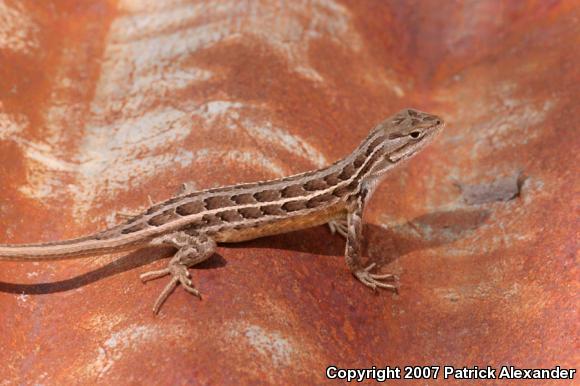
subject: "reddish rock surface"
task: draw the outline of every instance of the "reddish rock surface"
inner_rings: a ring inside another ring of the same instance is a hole
[[[324,381],[326,366],[353,367],[423,365],[554,367],[578,366],[578,301],[579,157],[580,11],[576,1],[481,2],[279,1],[245,2],[234,0],[202,2],[139,0],[0,1],[0,243],[47,241],[86,234],[114,224],[116,211],[134,211],[170,196],[183,181],[202,188],[283,176],[326,165],[350,152],[376,122],[407,105],[443,116],[449,125],[436,142],[403,169],[395,172],[380,186],[366,214],[367,255],[385,271],[400,275],[400,294],[372,293],[352,278],[342,260],[344,242],[322,227],[218,249],[220,254],[193,272],[194,281],[205,296],[202,302],[178,289],[156,318],[150,308],[165,282],[140,283],[139,273],[164,266],[169,251],[148,248],[126,255],[51,263],[0,263],[0,384],[170,384],[271,383],[300,384]]]

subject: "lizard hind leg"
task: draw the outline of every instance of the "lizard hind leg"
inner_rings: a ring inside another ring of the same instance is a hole
[[[145,282],[163,277],[167,275],[171,276],[170,280],[161,293],[153,306],[153,311],[156,315],[165,301],[180,283],[186,291],[200,298],[201,294],[194,286],[191,279],[189,268],[207,259],[215,252],[216,244],[214,240],[202,234],[189,234],[183,231],[179,231],[174,233],[161,236],[152,240],[150,245],[168,245],[179,249],[171,259],[166,268],[145,273],[140,276],[141,280]]]

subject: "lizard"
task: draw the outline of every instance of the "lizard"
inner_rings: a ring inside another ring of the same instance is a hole
[[[350,272],[366,286],[375,290],[379,288],[396,291],[398,287],[388,282],[397,279],[394,275],[373,273],[375,262],[365,267],[361,260],[363,239],[362,228],[363,212],[366,204],[387,173],[412,157],[432,141],[444,126],[443,120],[437,116],[409,108],[399,112],[376,125],[353,152],[327,167],[283,178],[195,191],[187,191],[155,205],[117,225],[85,237],[53,242],[26,244],[0,244],[0,260],[23,261],[39,261],[71,259],[115,253],[148,246],[172,246],[177,250],[165,268],[144,273],[139,277],[145,282],[169,275],[170,279],[153,305],[153,311],[156,315],[165,301],[178,285],[201,299],[201,294],[192,281],[189,269],[213,255],[218,243],[239,242],[292,231],[329,223],[333,232],[337,231],[346,238],[345,259]]]

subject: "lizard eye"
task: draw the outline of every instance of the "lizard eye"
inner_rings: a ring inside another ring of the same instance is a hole
[[[415,130],[417,131],[412,131],[409,135],[411,138],[416,139],[420,137],[421,133],[421,131]]]

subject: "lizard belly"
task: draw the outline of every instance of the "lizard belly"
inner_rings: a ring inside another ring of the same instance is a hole
[[[322,211],[282,218],[274,218],[266,222],[261,222],[239,229],[232,228],[220,231],[212,237],[216,242],[229,243],[245,241],[267,236],[290,232],[323,224],[335,219],[342,218],[346,215],[346,209],[342,206],[333,206]]]

